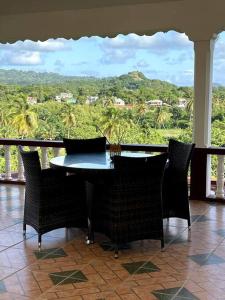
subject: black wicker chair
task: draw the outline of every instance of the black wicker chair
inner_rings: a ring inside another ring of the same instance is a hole
[[[163,214],[164,218],[176,217],[188,220],[188,226],[190,226],[190,212],[189,208],[188,187],[188,183],[187,178],[189,165],[195,145],[183,143],[172,139],[170,139],[168,149],[168,157],[169,161],[165,170],[163,185]]]
[[[161,189],[164,169],[167,158],[167,154],[146,158],[140,158],[114,157],[115,170],[112,170],[108,177],[101,192],[101,196],[95,198],[93,205],[93,225],[94,231],[103,233],[110,238],[115,247],[115,258],[118,258],[118,246],[123,243],[145,239],[157,239],[161,240],[161,248],[165,247],[164,246],[162,208]]]
[[[101,152],[105,152],[106,150],[106,138],[104,137],[98,137],[100,138],[86,139],[73,139],[63,138],[63,140],[66,151],[67,154],[86,153]]]
[[[26,233],[26,225],[32,226],[38,233],[38,246],[41,247],[41,235],[57,228],[70,227],[78,227],[80,228],[87,227],[87,212],[83,184],[73,176],[66,176],[65,173],[57,170],[50,169],[41,169],[38,151],[25,151],[19,146],[20,153],[23,161],[25,171],[26,183],[23,226],[24,236]]]

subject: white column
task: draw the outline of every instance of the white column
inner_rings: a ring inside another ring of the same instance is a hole
[[[224,155],[218,155],[217,158],[218,158],[217,173],[217,180],[216,197],[219,198],[224,198]]]
[[[54,147],[53,150],[54,157],[56,157],[60,155],[60,148],[58,148]]]
[[[212,81],[213,59],[213,53],[214,49],[215,39],[196,41],[194,42],[195,58],[194,83],[194,120],[193,135],[193,139],[197,147],[209,147],[211,144],[211,122],[212,100]],[[206,193],[208,197],[211,193],[211,159],[208,155],[207,164]]]
[[[44,169],[48,168],[48,154],[47,152],[48,148],[46,147],[41,147],[41,163],[42,169]]]
[[[19,181],[23,181],[25,180],[24,173],[24,169],[21,154],[20,156],[20,152],[18,148],[18,179]]]
[[[10,149],[10,145],[4,145],[5,154],[4,152],[5,160],[5,179],[10,180],[12,179],[11,172],[11,158]]]

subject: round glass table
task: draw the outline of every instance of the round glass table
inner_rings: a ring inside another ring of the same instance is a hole
[[[74,173],[81,176],[85,182],[86,199],[87,203],[88,217],[88,231],[87,244],[93,243],[94,237],[93,239],[92,220],[92,205],[94,189],[96,183],[100,184],[104,183],[105,176],[109,171],[114,169],[113,161],[110,156],[110,152],[102,152],[100,153],[84,153],[55,157],[50,160],[50,167],[57,169],[61,169],[69,173]],[[152,155],[141,152],[134,152],[122,151],[120,156],[133,157],[148,157]]]
[[[82,153],[70,155],[56,157],[50,160],[50,166],[53,168],[59,168],[63,169],[68,172],[88,171],[90,172],[96,170],[107,170],[114,169],[113,161],[111,160],[109,152],[102,152],[100,153]],[[150,155],[143,152],[134,152],[122,151],[121,156],[132,157],[149,157]]]

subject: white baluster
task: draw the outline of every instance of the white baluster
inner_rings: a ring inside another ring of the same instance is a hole
[[[218,157],[217,174],[217,182],[216,197],[219,198],[224,198],[224,155],[220,155],[216,156]]]
[[[60,155],[60,148],[55,148],[54,146],[53,151],[54,157],[56,157]]]
[[[5,179],[10,180],[12,179],[11,172],[11,160],[10,149],[10,145],[4,145],[5,153],[4,152],[5,160]]]
[[[49,164],[48,166],[48,154],[47,152],[48,148],[46,147],[41,147],[41,161],[42,169],[44,169],[48,168]]]
[[[23,181],[25,180],[24,173],[24,169],[21,155],[19,149],[18,150],[18,179],[19,181]]]

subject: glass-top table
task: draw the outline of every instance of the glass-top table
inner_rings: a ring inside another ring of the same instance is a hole
[[[103,152],[101,153],[82,153],[70,155],[56,157],[50,160],[50,166],[53,168],[61,168],[65,170],[70,172],[74,171],[83,170],[109,170],[114,168],[109,152]],[[134,157],[149,157],[150,155],[143,152],[134,152],[122,151],[121,156]]]
[[[62,156],[56,157],[50,160],[50,165],[52,168],[65,170],[65,172],[74,173],[81,176],[85,182],[86,197],[88,213],[88,232],[87,243],[89,244],[93,242],[92,217],[92,207],[93,195],[95,184],[103,184],[106,177],[105,175],[109,174],[109,171],[115,169],[109,152],[103,152],[101,153],[82,153]],[[148,157],[152,155],[141,152],[134,152],[122,151],[120,156],[133,157]]]

